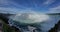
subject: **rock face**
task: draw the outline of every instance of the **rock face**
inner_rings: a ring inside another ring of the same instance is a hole
[[[56,25],[55,23],[55,27],[48,31],[51,32],[59,32],[60,30],[60,19]]]
[[[8,24],[9,16],[14,15],[12,14],[8,14],[0,13],[0,19],[1,19],[6,23]]]
[[[2,32],[2,28],[3,24],[2,26],[2,20],[0,20],[0,32]]]
[[[6,14],[0,13],[0,32],[19,32],[19,30],[18,29],[14,27],[10,27],[8,24],[8,22],[9,18],[7,18],[13,14]]]

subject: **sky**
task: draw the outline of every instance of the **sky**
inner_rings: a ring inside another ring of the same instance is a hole
[[[60,0],[0,0],[0,14],[1,12],[4,13],[14,13],[27,12],[33,12],[31,11],[42,13],[60,13]]]

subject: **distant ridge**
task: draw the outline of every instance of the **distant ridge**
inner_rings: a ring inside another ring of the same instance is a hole
[[[60,13],[48,13],[48,15],[60,15]]]

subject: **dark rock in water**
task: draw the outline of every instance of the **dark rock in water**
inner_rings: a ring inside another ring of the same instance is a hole
[[[26,32],[31,30],[29,30],[31,26],[32,27],[34,28],[31,28],[35,30],[32,31],[41,31],[41,30],[38,25],[34,24],[24,24],[23,22],[23,24],[16,21],[10,20],[9,24],[10,23],[11,24],[10,27],[11,25],[17,28],[23,32],[25,31]],[[36,29],[34,29],[35,27]],[[14,24],[13,25],[13,23],[14,23]],[[29,27],[28,28],[28,26],[29,26]]]
[[[17,32],[21,32],[19,29],[13,26],[10,28],[12,28]]]

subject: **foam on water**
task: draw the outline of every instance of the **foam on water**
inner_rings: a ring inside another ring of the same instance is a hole
[[[12,18],[13,20],[23,23],[35,23],[44,21],[50,18],[49,17],[49,16],[44,14],[40,14],[34,13],[23,13],[19,14],[16,14],[16,16]]]
[[[8,22],[9,22],[10,26],[14,26],[23,31],[23,32],[27,32],[27,31],[29,32],[32,31],[28,26],[33,27],[33,28],[37,28],[38,26],[39,30],[41,30],[41,32],[46,32],[51,29],[51,28],[54,27],[54,26],[58,21],[60,19],[59,15],[46,15],[46,14],[39,14],[39,13],[21,13],[21,14],[16,14],[15,16],[11,16]],[[32,24],[33,26],[28,25],[28,24]],[[36,24],[37,22],[38,24]],[[26,23],[27,25],[25,25]],[[41,27],[40,27],[41,26]],[[29,30],[29,31],[28,30]],[[38,32],[38,31],[37,31]],[[40,31],[39,31],[40,32]]]

